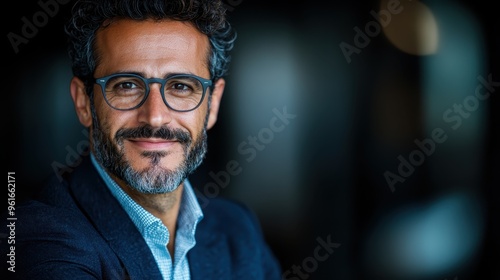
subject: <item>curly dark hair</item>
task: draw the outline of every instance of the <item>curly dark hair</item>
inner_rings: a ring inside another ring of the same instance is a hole
[[[197,27],[199,31],[208,36],[211,48],[208,62],[211,79],[215,81],[227,74],[230,60],[229,52],[233,47],[237,34],[226,19],[224,4],[219,0],[78,0],[73,7],[71,16],[65,26],[65,31],[68,38],[68,52],[72,62],[73,75],[85,82],[88,94],[92,96],[92,91],[94,80],[93,74],[95,70],[98,58],[95,52],[95,45],[96,31],[105,24],[107,20],[115,18],[128,18],[136,20],[156,19],[154,20],[169,19],[192,22]]]

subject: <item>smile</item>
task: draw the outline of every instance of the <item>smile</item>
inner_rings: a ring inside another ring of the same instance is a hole
[[[179,142],[175,140],[168,140],[157,138],[135,138],[131,139],[126,139],[135,146],[140,148],[144,150],[164,150],[172,147]]]

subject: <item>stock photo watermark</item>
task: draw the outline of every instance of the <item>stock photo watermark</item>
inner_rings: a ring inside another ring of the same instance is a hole
[[[29,43],[38,33],[40,29],[44,27],[49,23],[49,19],[55,17],[59,13],[60,9],[60,5],[65,5],[73,0],[41,0],[37,2],[40,9],[34,13],[31,17],[24,16],[20,18],[22,25],[20,30],[15,32],[12,31],[7,34],[7,38],[9,41],[14,52],[17,54],[21,45],[25,45]]]
[[[308,279],[312,273],[314,273],[318,269],[319,263],[325,261],[334,253],[334,249],[340,248],[341,244],[339,243],[332,243],[330,234],[324,239],[318,236],[316,240],[318,245],[314,249],[312,255],[309,256],[303,259],[299,265],[294,264],[287,270],[282,274],[282,280],[291,280]]]
[[[352,44],[342,41],[339,46],[347,62],[351,64],[352,58],[350,57],[354,54],[360,54],[362,50],[368,46],[371,41],[371,38],[378,36],[381,32],[383,28],[390,24],[392,17],[399,14],[403,11],[404,7],[399,0],[389,0],[385,9],[381,9],[378,13],[374,10],[370,10],[370,15],[375,19],[366,23],[363,31],[360,27],[356,26],[353,29],[355,33],[353,39]],[[405,0],[410,1],[412,0]]]
[[[222,2],[226,10],[230,12],[234,11],[235,7],[239,6],[243,1],[244,0],[226,0]]]
[[[252,162],[257,156],[257,154],[265,149],[266,145],[270,144],[274,139],[276,133],[280,133],[289,125],[291,120],[295,119],[297,115],[289,113],[285,105],[280,111],[275,107],[272,111],[274,116],[271,117],[267,126],[262,128],[254,135],[249,135],[245,141],[243,141],[239,144],[237,149],[239,154],[245,157],[246,162]],[[231,160],[227,162],[225,170],[221,170],[216,173],[210,170],[209,176],[214,180],[205,184],[201,191],[195,188],[196,195],[200,200],[202,208],[206,207],[209,202],[208,198],[213,198],[219,195],[221,190],[225,188],[229,185],[231,178],[239,174],[243,171],[243,168],[239,161],[235,160]]]
[[[87,156],[90,152],[89,146],[90,146],[89,136],[89,132],[87,128],[84,128],[81,132],[86,138],[78,142],[75,148],[68,145],[64,148],[67,152],[65,159],[65,164],[57,161],[53,161],[51,165],[53,171],[58,177],[59,181],[63,181],[62,175],[65,173],[71,173],[74,169],[76,167],[80,164],[82,160],[82,156]]]
[[[6,237],[8,246],[7,261],[8,266],[7,270],[10,272],[15,272],[16,262],[16,226],[17,218],[15,213],[16,211],[16,193],[15,195],[16,187],[16,176],[15,172],[7,172],[7,188],[8,196],[7,216],[6,220],[7,224],[8,233]]]
[[[437,127],[432,130],[430,137],[421,140],[416,138],[414,141],[416,148],[409,153],[407,157],[399,154],[397,158],[398,162],[397,172],[385,171],[383,175],[391,191],[395,193],[395,184],[402,183],[415,172],[415,169],[423,164],[427,158],[434,154],[439,144],[444,143],[449,137],[444,128]],[[474,93],[467,96],[463,99],[461,103],[455,103],[443,112],[442,117],[444,123],[448,124],[452,131],[459,129],[462,126],[464,119],[468,119],[480,106],[480,102],[488,99],[496,91],[496,87],[500,86],[500,83],[493,80],[492,74],[489,74],[487,78],[480,76],[476,77],[479,83],[476,87]]]

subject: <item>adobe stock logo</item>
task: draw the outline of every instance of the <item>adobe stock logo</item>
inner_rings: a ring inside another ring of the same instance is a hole
[[[85,138],[78,142],[76,146],[76,149],[71,147],[68,144],[65,148],[67,152],[65,159],[65,164],[55,161],[52,162],[51,166],[54,172],[57,176],[60,182],[63,182],[63,173],[70,173],[80,164],[82,160],[82,156],[86,156],[90,153],[90,149],[89,132],[87,128],[85,128],[81,131]]]
[[[293,280],[308,279],[312,273],[318,269],[319,263],[325,261],[334,253],[334,249],[339,248],[341,244],[337,243],[332,243],[330,234],[326,238],[326,242],[323,238],[319,237],[316,240],[318,244],[313,251],[313,255],[303,259],[301,265],[292,265],[292,267],[284,272],[282,276],[282,280]]]
[[[20,34],[12,32],[7,33],[7,37],[16,55],[19,51],[20,44],[28,44],[30,39],[34,38],[38,33],[39,29],[47,25],[49,21],[49,17],[52,18],[57,15],[60,9],[60,5],[68,4],[71,0],[51,0],[45,1],[41,0],[37,2],[41,9],[32,15],[31,20],[24,16],[20,19],[23,24],[20,31]]]
[[[381,9],[378,13],[371,9],[370,14],[375,20],[370,21],[365,24],[364,31],[360,28],[356,26],[352,29],[356,32],[353,39],[353,45],[350,44],[343,41],[339,45],[340,48],[347,62],[350,63],[352,62],[351,56],[354,54],[360,54],[362,49],[368,46],[371,41],[370,37],[371,38],[378,36],[381,32],[383,28],[390,24],[393,15],[397,15],[401,13],[404,7],[399,0],[389,0],[387,3],[386,9]]]
[[[417,148],[411,151],[406,158],[401,155],[397,157],[399,163],[397,169],[397,174],[390,171],[385,171],[383,175],[391,191],[395,193],[395,184],[402,183],[415,172],[415,169],[423,164],[427,158],[433,155],[438,147],[438,144],[441,144],[450,139],[445,129],[440,127],[436,127],[431,131],[431,136],[422,140],[416,138],[414,142]],[[452,131],[459,129],[466,119],[470,118],[473,112],[477,111],[480,105],[480,101],[485,101],[496,91],[496,87],[500,86],[500,82],[494,81],[491,73],[486,79],[481,76],[476,77],[479,82],[475,89],[474,93],[467,96],[463,99],[461,103],[455,103],[443,112],[442,117],[444,123],[448,124]]]
[[[234,11],[234,8],[240,5],[243,1],[244,0],[227,0],[223,2],[223,6],[227,9],[226,10],[231,12]]]
[[[283,131],[297,115],[289,113],[286,106],[283,106],[281,111],[276,108],[272,109],[273,115],[266,126],[260,129],[256,135],[249,135],[246,140],[241,142],[238,146],[238,151],[240,155],[246,155],[245,161],[250,162],[256,159],[258,153],[262,151],[275,139],[275,135]],[[199,191],[196,187],[194,190],[200,201],[201,207],[204,208],[209,204],[209,198],[214,198],[219,195],[220,191],[228,186],[231,180],[231,178],[239,174],[243,171],[243,166],[238,160],[231,160],[227,162],[225,170],[221,170],[216,173],[210,170],[209,174],[213,181],[209,182]]]

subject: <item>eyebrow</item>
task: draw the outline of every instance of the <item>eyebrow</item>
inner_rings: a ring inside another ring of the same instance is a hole
[[[116,74],[133,74],[138,75],[145,78],[161,78],[165,79],[175,75],[197,75],[191,72],[172,72],[167,74],[162,77],[147,77],[147,75],[143,72],[131,71],[123,70],[125,71],[120,71],[109,74],[109,75]]]

